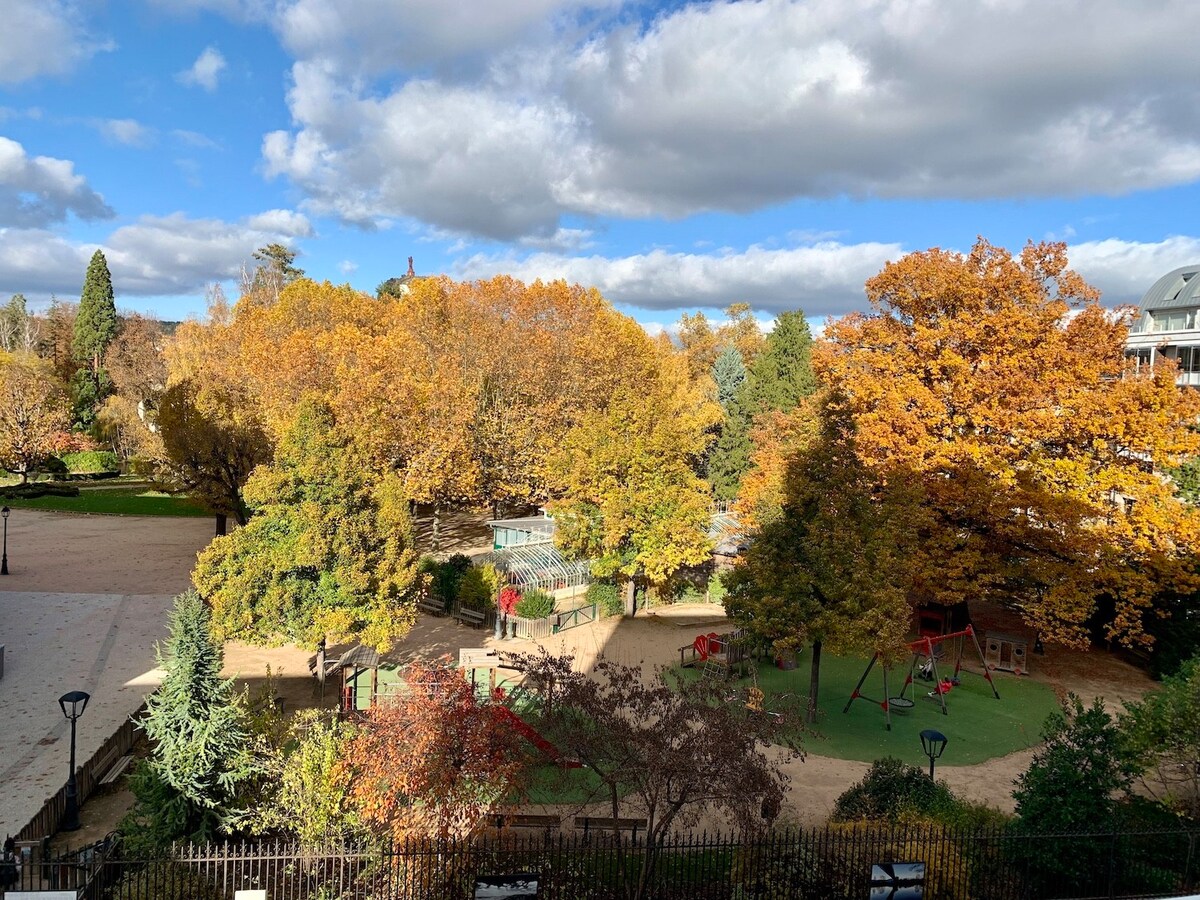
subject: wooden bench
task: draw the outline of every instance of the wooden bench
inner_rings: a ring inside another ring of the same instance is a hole
[[[511,815],[497,814],[494,818],[496,829],[509,828],[545,829],[560,830],[562,823],[561,815]]]
[[[461,624],[469,624],[478,627],[482,627],[485,620],[485,614],[484,612],[462,607],[457,607],[453,613],[453,617]]]
[[[115,782],[129,767],[133,760],[133,755],[126,754],[120,757],[108,770],[99,781],[99,784],[103,785]]]
[[[431,615],[440,617],[445,615],[445,610],[442,604],[430,598],[423,598],[418,601],[417,605],[420,611],[424,612]]]
[[[609,817],[579,816],[574,819],[575,829],[582,829],[586,837],[590,830],[605,831],[611,831],[615,827],[620,831],[631,831],[635,837],[639,831],[644,831],[647,827],[647,820],[640,818],[623,818],[613,819]]]

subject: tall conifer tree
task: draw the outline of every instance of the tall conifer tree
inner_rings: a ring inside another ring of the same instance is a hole
[[[74,377],[71,384],[76,420],[80,425],[89,426],[94,420],[96,410],[109,391],[111,383],[102,367],[104,353],[115,337],[119,326],[111,277],[103,251],[96,250],[89,264],[74,325],[73,353],[83,367]]]

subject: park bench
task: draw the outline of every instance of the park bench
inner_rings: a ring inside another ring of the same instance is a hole
[[[103,773],[98,779],[98,784],[109,784],[115,781],[128,767],[132,761],[132,756],[122,754],[114,743],[96,762],[93,772]]]
[[[126,754],[118,758],[103,776],[98,783],[104,785],[112,783],[123,774],[133,761],[133,755]]]
[[[647,827],[647,820],[642,818],[619,818],[587,816],[577,816],[574,821],[575,829],[582,829],[586,838],[591,830],[604,831],[611,831],[615,827],[621,831],[631,831],[635,838],[639,830],[644,831]]]
[[[498,814],[494,818],[496,828],[514,828],[559,830],[562,824],[561,815],[537,815],[533,814],[511,815]]]
[[[459,607],[453,612],[453,617],[461,624],[468,624],[479,627],[483,626],[485,619],[485,613],[480,611],[464,607]]]
[[[417,603],[419,610],[428,614],[436,616],[441,616],[445,615],[445,610],[442,604],[430,598],[420,598]]]

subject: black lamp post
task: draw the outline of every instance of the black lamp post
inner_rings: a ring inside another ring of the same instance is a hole
[[[928,729],[920,732],[920,738],[924,752],[930,761],[930,778],[934,780],[935,766],[935,760],[941,756],[948,742],[948,738],[939,731]]]
[[[0,558],[0,575],[8,575],[7,546],[7,521],[10,514],[10,509],[5,505],[0,511],[0,515],[3,519],[3,552]]]
[[[76,778],[76,721],[83,713],[90,698],[88,693],[81,691],[73,691],[60,696],[59,703],[65,716],[71,724],[70,767],[66,793],[66,809],[60,830],[67,831],[78,830],[81,826],[79,818],[77,785]]]

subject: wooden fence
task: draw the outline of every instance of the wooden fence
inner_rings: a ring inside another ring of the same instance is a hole
[[[76,777],[79,805],[83,804],[112,765],[131,749],[136,740],[138,728],[135,720],[140,718],[146,708],[144,704],[116,730],[87,761],[77,768]],[[17,841],[35,841],[54,834],[66,811],[66,787],[65,779],[62,788],[45,802],[42,808],[16,835]]]

